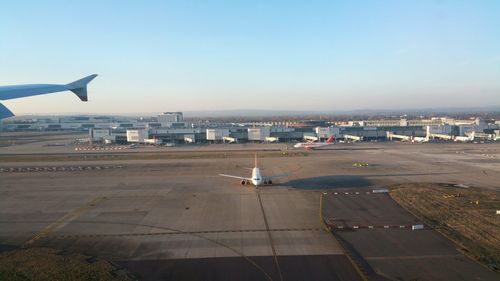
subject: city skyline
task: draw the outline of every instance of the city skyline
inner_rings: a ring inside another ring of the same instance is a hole
[[[89,104],[80,103],[71,92],[2,102],[17,114],[52,114],[73,112],[94,114],[156,112],[169,110],[194,111],[249,109],[307,111],[323,111],[371,109],[480,107],[500,106],[500,18],[500,3],[493,1],[379,1],[313,1],[306,4],[292,1],[260,1],[249,3],[229,1],[195,1],[101,2],[95,1],[77,2],[71,5],[61,1],[18,1],[3,4],[0,13],[0,36],[7,39],[0,43],[0,85],[43,83],[66,83],[95,72],[100,75],[89,87]]]

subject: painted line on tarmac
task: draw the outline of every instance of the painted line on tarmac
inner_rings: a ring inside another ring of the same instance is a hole
[[[63,172],[86,171],[100,170],[115,169],[120,169],[124,167],[120,165],[115,165],[113,166],[55,166],[39,167],[41,166],[33,167],[0,167],[0,173],[16,173],[37,172]]]
[[[387,193],[390,191],[387,189],[375,189],[371,191],[362,192],[356,191],[350,191],[334,192],[324,193],[324,195],[346,195],[366,195],[382,193],[381,194]]]
[[[236,230],[218,230],[196,231],[178,231],[156,232],[134,233],[122,233],[100,234],[78,234],[58,235],[54,237],[59,238],[81,238],[104,237],[121,237],[144,236],[151,236],[174,235],[188,235],[199,234],[222,233],[236,233],[259,232],[285,232],[308,231],[321,231],[324,229],[318,228],[292,228],[288,229],[258,229]]]
[[[75,147],[74,150],[77,151],[102,151],[117,150],[121,150],[128,149],[131,147],[127,146],[114,146],[110,147]]]
[[[321,194],[320,193],[319,206],[319,216],[321,221],[324,228],[333,238],[343,250],[345,255],[359,276],[363,281],[368,281],[367,275],[368,275],[363,266],[356,262],[356,260],[352,255],[352,254],[346,247],[339,239],[332,230],[329,224],[326,223],[326,219],[323,216],[323,196],[328,194],[325,192]],[[334,193],[337,194],[337,192]]]
[[[405,256],[390,256],[370,257],[365,257],[366,260],[393,260],[412,259],[421,259],[426,258],[424,259],[435,258],[454,258],[463,257],[463,255],[459,254],[449,254],[447,255],[425,255]]]
[[[106,199],[106,197],[98,197],[75,209],[65,215],[49,225],[44,228],[29,240],[24,243],[23,246],[24,248],[33,244],[37,241],[46,237],[65,226],[69,223],[74,220],[93,207],[97,204]]]
[[[280,265],[278,260],[276,251],[274,243],[271,232],[268,230],[270,230],[269,225],[265,211],[262,200],[259,189],[256,191],[261,210],[266,228],[266,232],[268,235],[268,237],[273,254],[273,257],[275,262],[276,268],[279,274],[279,277],[280,281],[283,281],[283,277]]]
[[[423,225],[420,223],[404,225],[399,224],[395,225],[337,225],[329,223],[326,223],[329,228],[333,230],[337,229],[340,230],[344,230],[365,229],[404,229],[413,230],[412,228],[417,225]],[[428,227],[424,229],[429,229]],[[424,230],[422,229],[417,229],[420,230]],[[327,221],[330,219],[326,219]]]

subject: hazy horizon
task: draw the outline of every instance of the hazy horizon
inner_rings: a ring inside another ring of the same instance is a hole
[[[94,1],[68,3],[61,1],[17,1],[4,3],[0,12],[0,34],[4,39],[0,45],[0,85],[47,83],[68,83],[93,73],[100,74],[89,86],[89,103],[82,103],[71,93],[61,93],[2,102],[16,114],[60,114],[66,112],[94,114],[109,114],[174,111],[216,111],[242,109],[292,111],[344,111],[365,109],[390,110],[421,108],[453,108],[496,107],[500,102],[500,2],[496,1],[310,1],[306,3],[291,1],[257,1],[237,3],[233,1],[146,1],[142,2]]]
[[[331,116],[358,115],[374,116],[379,115],[408,114],[412,115],[421,114],[425,115],[436,114],[440,114],[445,117],[448,114],[479,114],[496,112],[500,113],[500,105],[498,106],[460,108],[417,108],[395,109],[360,109],[348,110],[326,111],[300,110],[285,110],[275,109],[271,110],[247,109],[219,110],[180,111],[188,118],[197,117],[202,117],[206,118],[215,117],[256,117],[260,116],[265,117],[304,116],[320,115]],[[124,112],[120,113],[112,112],[101,113],[83,112],[70,112],[48,113],[29,113],[19,114],[14,117],[22,118],[44,116],[97,116],[150,117],[154,117],[166,111],[160,111],[158,112]]]

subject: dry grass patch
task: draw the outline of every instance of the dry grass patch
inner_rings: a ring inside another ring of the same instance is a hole
[[[92,258],[87,256],[75,254],[63,254],[56,250],[47,248],[30,248],[16,250],[0,253],[0,280],[22,281],[27,280],[34,281],[38,280],[85,281],[123,281],[134,280],[124,270],[120,269],[106,261]]]
[[[462,188],[447,184],[403,184],[392,187],[391,195],[398,203],[428,224],[439,231],[459,245],[461,250],[495,271],[500,272],[500,215],[495,214],[500,208],[499,191],[476,188]]]

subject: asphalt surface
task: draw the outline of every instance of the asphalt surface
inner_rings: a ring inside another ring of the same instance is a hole
[[[216,258],[194,259],[131,261],[117,261],[118,264],[133,271],[140,280],[167,280],[178,281],[187,280],[192,281],[201,280],[205,281],[216,280],[228,281],[237,280],[280,280],[280,276],[277,271],[272,257],[251,257],[251,262],[241,258]],[[344,255],[313,255],[311,256],[279,256],[279,262],[281,267],[283,280],[297,281],[302,280],[333,281],[340,280],[361,280],[355,271],[351,270],[352,266]]]
[[[226,280],[255,280],[269,280],[251,261],[260,265],[272,280],[353,280],[359,274],[344,252],[345,247],[330,233],[325,231],[319,211],[320,197],[326,192],[323,209],[325,218],[333,218],[332,223],[351,225],[411,224],[416,220],[402,211],[395,203],[384,198],[352,195],[334,197],[335,192],[367,192],[393,184],[412,182],[443,182],[476,186],[498,190],[500,144],[432,144],[416,145],[392,143],[370,143],[335,145],[328,150],[307,152],[307,157],[276,156],[263,158],[259,161],[264,175],[291,173],[288,178],[277,181],[275,185],[257,189],[239,186],[238,181],[217,176],[222,173],[246,176],[253,163],[253,150],[277,149],[285,146],[264,144],[200,146],[191,151],[219,150],[238,151],[250,150],[247,156],[228,158],[135,160],[102,160],[91,158],[84,161],[62,161],[11,162],[2,160],[2,156],[28,148],[40,155],[70,151],[75,155],[74,147],[44,146],[53,140],[37,140],[0,148],[0,205],[0,243],[3,249],[19,246],[47,246],[68,251],[98,256],[121,264],[147,280]],[[379,276],[390,276],[399,280],[414,280],[424,273],[433,280],[463,280],[460,276],[484,278],[468,280],[490,280],[491,273],[458,253],[449,242],[432,231],[412,232],[408,229],[362,229],[338,232]],[[484,155],[494,155],[494,162],[483,163]],[[354,162],[368,162],[369,167],[353,167]],[[187,151],[189,147],[171,149],[177,152]],[[102,151],[110,154],[121,155],[121,151]],[[467,274],[482,271],[476,275]]]
[[[376,276],[377,274],[392,280],[498,280],[498,274],[491,271],[459,252],[454,244],[435,231],[425,226],[423,230],[412,230],[412,225],[418,225],[423,223],[401,208],[387,193],[378,193],[347,191],[339,193],[327,193],[324,197],[324,216],[325,220],[339,240],[346,244],[357,261],[368,275]]]

